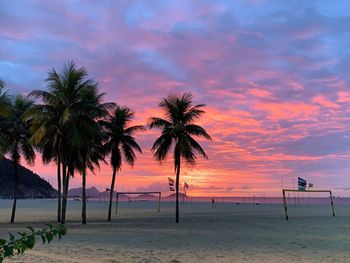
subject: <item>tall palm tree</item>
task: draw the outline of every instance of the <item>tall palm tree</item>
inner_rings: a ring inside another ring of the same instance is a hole
[[[11,105],[10,98],[6,91],[4,90],[5,86],[5,84],[0,78],[0,121],[1,121],[7,116],[8,116],[11,111]],[[3,158],[7,148],[9,144],[6,139],[4,135],[5,134],[0,133],[0,165]]]
[[[173,155],[176,178],[176,223],[179,223],[179,186],[181,162],[181,159],[194,166],[196,159],[196,153],[207,159],[209,158],[201,146],[192,136],[196,136],[203,137],[208,140],[212,140],[207,132],[201,127],[193,123],[205,112],[201,109],[206,105],[202,104],[192,106],[192,95],[189,93],[185,93],[181,96],[171,95],[163,99],[159,105],[165,112],[165,118],[151,117],[149,126],[151,129],[155,127],[162,130],[161,137],[157,138],[152,147],[155,159],[161,162],[166,159],[171,149],[171,146],[174,145]]]
[[[57,222],[61,222],[61,214],[62,206],[61,208],[62,194],[62,167],[60,146],[62,142],[62,127],[59,125],[62,112],[60,106],[54,103],[55,99],[55,95],[44,91],[33,91],[30,95],[42,98],[43,104],[35,105],[25,114],[25,118],[33,118],[34,120],[30,129],[32,136],[30,140],[32,144],[36,146],[41,153],[43,163],[48,164],[53,161],[57,164],[57,183],[58,197],[57,218]]]
[[[14,223],[16,210],[17,199],[19,191],[19,181],[18,166],[22,157],[29,163],[33,163],[35,159],[35,153],[33,148],[29,141],[30,135],[29,128],[31,124],[31,119],[23,120],[24,113],[32,107],[33,101],[30,100],[19,95],[18,94],[12,104],[11,112],[7,117],[0,120],[0,130],[1,134],[5,137],[8,144],[6,148],[5,154],[9,155],[13,165],[14,173],[14,178],[13,205],[10,223]]]
[[[10,99],[9,96],[5,90],[4,91],[5,86],[4,82],[0,79],[0,120],[6,116],[10,113],[11,105]],[[3,156],[4,148],[8,143],[5,142],[5,137],[0,134],[0,162]]]
[[[94,138],[93,137],[92,141],[86,141],[86,148],[83,152],[83,156],[82,160],[77,166],[77,167],[80,172],[82,176],[82,224],[87,224],[86,207],[86,203],[87,199],[86,192],[86,181],[87,169],[89,169],[93,174],[95,169],[96,168],[100,169],[100,165],[99,163],[100,161],[104,161],[104,150],[101,139],[98,136]]]
[[[113,103],[100,104],[104,93],[99,93],[96,82],[87,78],[88,74],[85,68],[77,68],[74,62],[72,61],[66,64],[62,73],[57,73],[55,69],[51,70],[47,79],[48,87],[47,91],[38,90],[31,92],[31,96],[42,100],[43,104],[37,106],[35,115],[40,116],[35,124],[36,130],[33,134],[33,138],[37,143],[46,145],[43,151],[46,155],[47,161],[57,161],[57,171],[58,185],[62,178],[63,185],[62,202],[62,209],[57,208],[61,213],[61,223],[65,224],[69,179],[77,169],[80,173],[82,167],[87,163],[83,164],[87,149],[86,142],[91,129],[96,126],[96,119],[104,117],[107,113],[109,108],[114,107]],[[62,175],[61,175],[60,163],[62,166]]]
[[[101,124],[104,128],[106,141],[104,145],[106,153],[110,153],[110,163],[113,169],[112,179],[111,183],[109,200],[108,221],[111,221],[111,214],[113,197],[116,175],[117,171],[121,170],[122,164],[122,155],[125,160],[130,166],[134,165],[136,158],[135,151],[142,153],[142,151],[140,147],[137,143],[133,135],[137,132],[145,130],[144,126],[140,125],[132,126],[128,126],[134,117],[134,113],[130,108],[117,106],[112,115],[107,118],[109,119],[100,121]]]
[[[79,152],[79,156],[76,156],[76,167],[82,176],[82,224],[87,224],[86,213],[86,177],[87,169],[94,173],[94,169],[99,167],[99,162],[104,160],[104,148],[102,144],[102,128],[98,120],[109,116],[109,110],[115,107],[115,103],[102,103],[101,100],[105,93],[98,94],[96,89],[90,89],[84,93],[84,100],[92,105],[87,117],[84,113],[79,113],[83,115],[79,118],[82,120],[78,123],[79,129],[79,134],[80,138],[83,142]]]

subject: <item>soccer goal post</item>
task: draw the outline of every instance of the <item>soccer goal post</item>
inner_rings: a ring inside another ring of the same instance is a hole
[[[332,209],[332,214],[334,218],[335,216],[334,204],[333,200],[332,191],[330,190],[306,190],[300,191],[302,190],[288,189],[282,189],[283,199],[284,208],[285,212],[285,217],[287,221],[289,219],[288,214],[287,205],[286,196],[286,192],[299,192],[303,193],[307,192],[312,193],[329,193],[330,201]]]
[[[158,195],[158,199],[157,210],[158,214],[160,211],[161,193],[162,192],[116,192],[116,205],[115,214],[119,213],[118,212],[119,195],[148,195],[148,194],[152,195],[154,194]]]

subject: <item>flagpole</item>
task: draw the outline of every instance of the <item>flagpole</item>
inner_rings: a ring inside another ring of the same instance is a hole
[[[295,189],[295,177],[293,174],[293,189]],[[294,203],[296,207],[296,195],[294,191]]]

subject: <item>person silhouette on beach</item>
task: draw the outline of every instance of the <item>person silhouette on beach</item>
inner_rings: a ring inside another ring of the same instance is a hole
[[[212,201],[212,208],[216,208],[215,201],[213,197],[211,203]]]

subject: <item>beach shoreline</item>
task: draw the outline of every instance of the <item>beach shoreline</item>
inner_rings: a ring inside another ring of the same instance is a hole
[[[213,209],[209,203],[181,204],[180,224],[175,224],[173,203],[162,203],[160,214],[156,213],[155,202],[147,202],[121,203],[118,215],[113,214],[113,220],[110,224],[106,220],[107,212],[106,203],[88,202],[88,225],[80,225],[80,202],[69,201],[67,217],[68,235],[59,241],[55,240],[49,245],[37,245],[33,250],[4,262],[153,262],[341,262],[348,262],[347,256],[350,243],[350,231],[347,226],[350,218],[350,206],[336,206],[336,218],[331,217],[330,206],[324,205],[291,207],[289,211],[290,221],[285,220],[282,205],[236,205],[232,203],[219,203]],[[2,200],[0,209],[1,213],[0,238],[6,237],[8,231],[13,232],[22,231],[28,224],[41,228],[46,222],[54,223],[56,203],[50,200],[29,200],[24,204],[19,202],[17,219],[18,223],[10,224],[6,222],[9,213]]]

